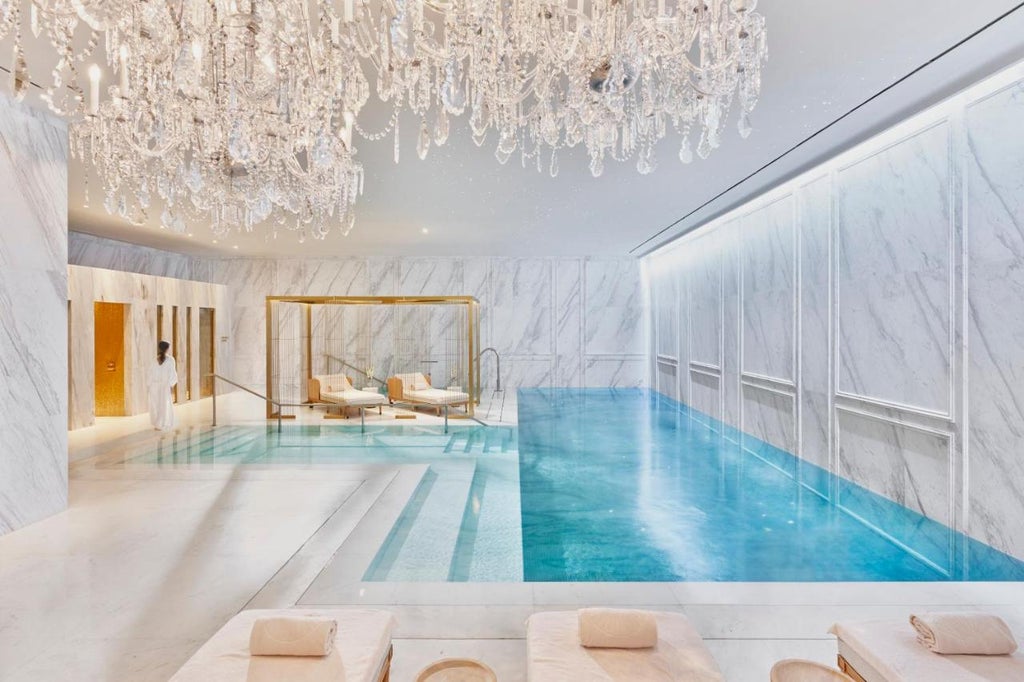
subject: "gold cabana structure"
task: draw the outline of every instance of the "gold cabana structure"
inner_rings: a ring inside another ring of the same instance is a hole
[[[389,398],[412,408],[418,403],[401,394],[401,379],[420,374],[429,384],[454,394],[466,394],[460,403],[471,417],[480,397],[480,360],[479,303],[473,296],[267,296],[266,301],[266,358],[267,398],[288,405],[317,402],[309,397],[320,390],[316,377],[343,375],[355,389],[370,392],[389,393]],[[283,407],[279,416],[272,403],[267,402],[267,418],[294,417],[296,407]]]

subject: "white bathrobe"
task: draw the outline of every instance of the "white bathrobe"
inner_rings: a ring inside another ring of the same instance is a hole
[[[149,386],[149,407],[151,422],[156,429],[163,430],[170,430],[174,428],[176,423],[171,390],[178,382],[175,359],[167,354],[163,363],[155,363],[150,373]]]

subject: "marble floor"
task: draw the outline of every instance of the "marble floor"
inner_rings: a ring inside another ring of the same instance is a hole
[[[503,682],[525,680],[524,621],[532,612],[597,604],[635,606],[685,612],[701,632],[730,682],[763,682],[773,661],[791,656],[833,662],[836,643],[825,631],[835,619],[902,618],[917,608],[980,608],[998,613],[1024,634],[1024,588],[1019,584],[495,583],[364,583],[360,578],[420,479],[426,465],[342,464],[324,467],[206,469],[122,467],[126,453],[159,440],[144,417],[104,421],[71,436],[70,507],[66,512],[0,538],[0,679],[8,681],[164,680],[231,616],[244,608],[357,605],[390,609],[398,619],[392,680],[405,682],[433,659],[467,654],[490,663]],[[221,421],[261,423],[261,402],[234,395],[219,400]],[[206,401],[178,408],[182,430],[210,423]],[[514,404],[499,397],[477,415],[499,421],[515,418]],[[418,424],[437,418],[423,414]],[[315,412],[299,419],[317,420]]]

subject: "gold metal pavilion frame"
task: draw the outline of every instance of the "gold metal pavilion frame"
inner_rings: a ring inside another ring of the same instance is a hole
[[[466,338],[469,400],[466,410],[470,416],[474,415],[474,406],[479,404],[480,388],[480,356],[479,301],[474,297],[468,296],[266,296],[266,366],[267,398],[274,399],[272,350],[273,346],[272,312],[274,303],[292,303],[318,305],[439,306],[466,306],[467,312]],[[307,374],[307,379],[312,377],[312,308],[308,306],[305,310]],[[267,401],[266,408],[267,418],[278,418],[282,416],[274,412],[273,403]],[[292,415],[283,415],[286,419]]]

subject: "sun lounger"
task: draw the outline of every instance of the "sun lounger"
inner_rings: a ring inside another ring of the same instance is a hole
[[[421,373],[397,374],[387,380],[388,398],[391,403],[400,402],[434,408],[439,416],[444,406],[468,405],[469,400],[468,394],[461,391],[436,388],[431,386],[429,377]]]
[[[367,408],[378,407],[379,414],[386,399],[382,394],[359,390],[353,387],[348,377],[343,374],[336,374],[332,375],[316,375],[309,380],[309,401],[335,404],[341,407],[343,411],[347,408]]]
[[[284,610],[257,610],[243,611],[230,620],[187,661],[169,682],[244,682],[248,679],[259,676],[261,664],[287,667],[304,678],[303,668],[324,667],[325,658],[251,656],[249,652],[250,633],[257,618],[277,616],[305,616],[334,619],[338,624],[330,664],[337,682],[388,682],[392,652],[391,641],[394,619],[390,612],[371,610],[317,610],[288,609]]]
[[[527,620],[528,682],[575,682],[581,680],[592,682],[628,681],[633,682],[725,682],[716,663],[697,632],[681,613],[653,612],[657,625],[658,644],[651,649],[610,649],[584,648],[580,643],[578,611],[536,613]]]
[[[932,680],[946,682],[1007,682],[1024,680],[1024,657],[1020,653],[996,656],[972,655],[945,655],[933,653],[919,643],[915,632],[906,619],[879,621],[837,623],[829,631],[838,638],[838,666],[857,682],[919,682]]]

